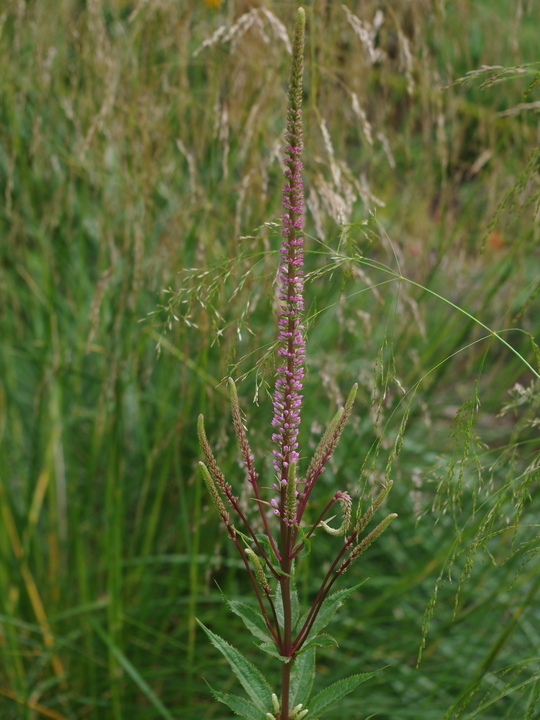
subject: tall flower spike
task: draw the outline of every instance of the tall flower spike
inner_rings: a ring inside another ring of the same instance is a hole
[[[303,187],[301,172],[303,168],[301,160],[303,145],[302,103],[303,87],[303,63],[305,20],[305,12],[299,9],[294,42],[287,118],[283,199],[281,259],[279,277],[281,282],[278,341],[281,364],[278,368],[274,396],[274,413],[272,424],[275,430],[271,438],[278,444],[278,449],[274,450],[274,466],[281,486],[287,485],[289,463],[296,462],[299,456],[297,439],[301,413],[305,352],[304,327],[302,323],[303,306]]]

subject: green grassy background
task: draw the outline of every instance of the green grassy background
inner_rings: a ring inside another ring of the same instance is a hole
[[[224,608],[219,591],[246,599],[249,586],[197,476],[196,417],[204,411],[209,436],[233,484],[242,484],[222,380],[230,372],[245,379],[238,385],[263,476],[269,469],[274,303],[281,191],[281,155],[289,58],[285,28],[290,36],[297,5],[289,2],[154,0],[17,0],[0,12],[0,344],[0,719],[223,720],[230,715],[211,699],[204,678],[218,689],[235,688],[231,673],[195,626],[195,616],[252,656],[272,680],[277,668],[251,650],[251,641]],[[341,2],[308,1],[305,91],[305,164],[307,243],[308,370],[302,440],[307,453],[353,382],[361,384],[356,411],[314,502],[320,503],[337,488],[368,488],[382,475],[406,407],[411,409],[402,452],[390,471],[396,484],[386,505],[400,517],[344,579],[351,584],[370,576],[330,628],[341,648],[321,651],[317,688],[353,672],[387,668],[327,716],[354,720],[376,714],[382,720],[462,718],[540,718],[538,514],[538,390],[526,361],[539,370],[530,335],[538,334],[538,169],[538,117],[535,107],[507,115],[506,110],[540,100],[537,86],[524,98],[534,71],[481,87],[485,74],[464,85],[442,88],[479,67],[538,62],[539,7],[529,0],[345,1],[373,42],[362,42]],[[308,600],[337,541],[318,537],[312,555],[299,566],[300,588]],[[456,304],[502,336],[523,359],[435,294]],[[420,668],[414,668],[431,609],[433,613]],[[375,31],[377,9],[385,20]]]

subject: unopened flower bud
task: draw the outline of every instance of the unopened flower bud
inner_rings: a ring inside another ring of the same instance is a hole
[[[268,597],[271,593],[271,589],[265,574],[260,560],[253,550],[248,547],[245,551],[249,557],[253,566],[256,579],[262,589]]]
[[[226,525],[229,523],[229,515],[223,503],[213,479],[207,467],[203,462],[199,462],[205,484],[213,502]]]

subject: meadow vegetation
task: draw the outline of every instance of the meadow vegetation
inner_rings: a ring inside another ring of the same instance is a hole
[[[252,656],[252,642],[220,597],[248,599],[246,573],[211,506],[198,469],[197,414],[204,412],[208,435],[232,483],[236,469],[242,502],[246,502],[223,378],[234,375],[255,450],[269,447],[276,326],[275,276],[278,264],[286,93],[296,2],[218,0],[17,0],[1,11],[0,245],[0,717],[4,720],[230,719],[227,709],[212,700],[204,681],[233,692],[235,679],[196,624],[195,617]],[[357,494],[383,476],[404,416],[409,415],[400,455],[392,465],[392,509],[400,516],[346,577],[350,586],[365,580],[330,627],[341,649],[320,649],[317,688],[343,676],[386,668],[340,704],[328,718],[399,720],[540,718],[540,629],[538,378],[539,257],[537,68],[540,9],[532,0],[311,1],[304,3],[307,17],[304,93],[305,262],[308,363],[301,440],[311,448],[355,381],[360,384],[355,409],[322,484],[320,503],[337,488]],[[320,537],[299,565],[299,591],[311,599],[329,556]],[[270,679],[276,668],[253,651],[253,658]]]

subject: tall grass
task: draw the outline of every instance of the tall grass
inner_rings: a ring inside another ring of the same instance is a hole
[[[232,469],[236,460],[225,403],[214,389],[233,366],[235,377],[249,372],[239,391],[269,409],[265,386],[272,381],[273,278],[279,233],[273,225],[280,208],[280,152],[289,55],[283,26],[292,27],[296,4],[272,2],[259,7],[241,0],[218,3],[20,1],[0,13],[1,336],[0,411],[0,717],[5,718],[224,718],[223,710],[209,701],[204,676],[233,681],[195,629],[194,615],[226,634],[237,626],[222,610],[216,582],[230,596],[243,596],[247,583],[201,492],[195,426],[200,411]],[[390,665],[381,679],[364,686],[361,711],[345,699],[335,716],[354,718],[377,712],[379,718],[535,718],[538,714],[538,485],[537,392],[531,371],[492,335],[432,294],[447,298],[507,340],[536,370],[538,364],[528,334],[537,335],[539,255],[534,173],[516,195],[522,213],[508,203],[490,228],[501,201],[520,179],[538,139],[534,113],[504,114],[521,102],[531,76],[480,89],[480,81],[452,87],[454,80],[483,65],[516,65],[537,61],[538,7],[528,2],[384,3],[384,23],[375,31],[377,3],[354,1],[341,3],[307,2],[308,38],[305,95],[305,180],[307,193],[309,349],[306,417],[329,417],[344,389],[358,380],[361,411],[335,458],[341,479],[354,486],[360,474],[357,458],[394,441],[405,393],[417,389],[393,490],[401,505],[395,527],[366,558],[368,581],[333,634],[338,637],[349,673]],[[415,671],[425,608],[434,610],[419,671]],[[326,683],[345,672],[325,650],[320,670]],[[365,466],[366,483],[385,469],[382,452]],[[308,561],[300,570],[305,593],[312,591]],[[317,442],[319,428],[304,427],[305,440]],[[311,561],[324,567],[324,546]]]

